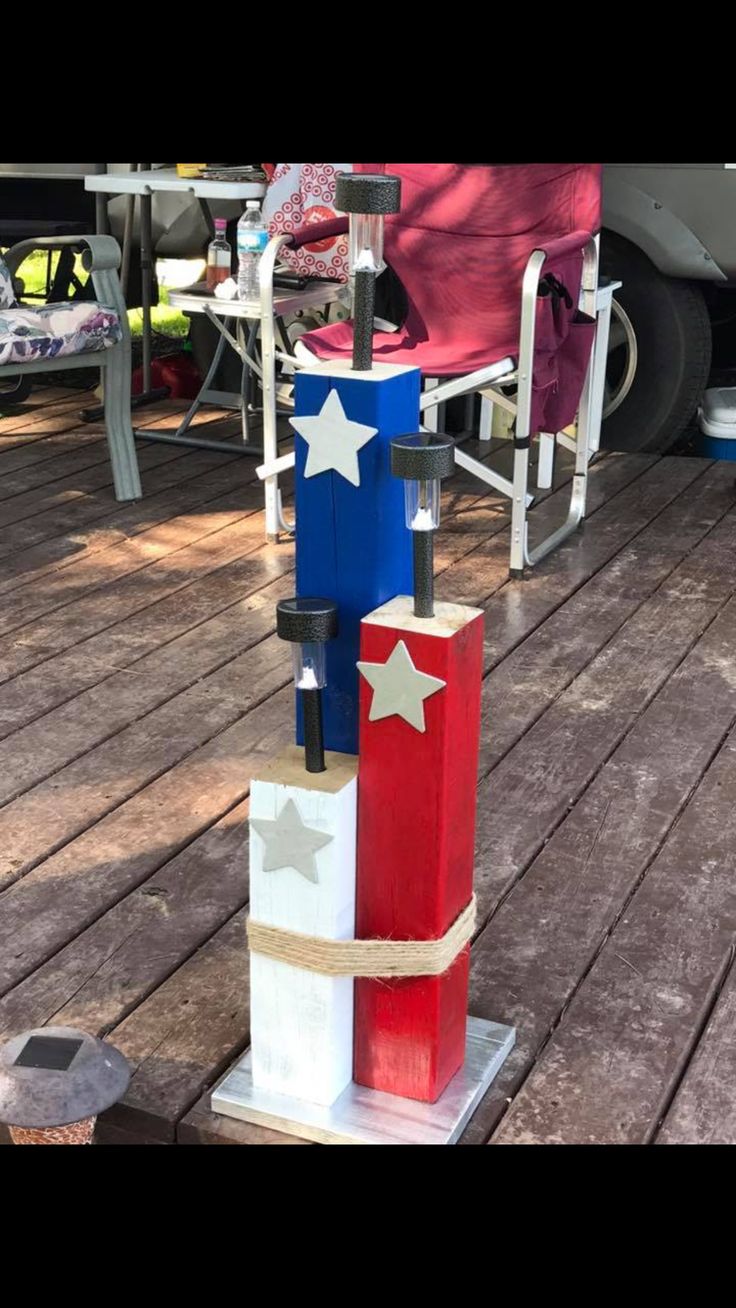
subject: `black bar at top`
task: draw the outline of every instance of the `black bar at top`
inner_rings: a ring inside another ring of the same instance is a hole
[[[375,297],[375,274],[369,271],[359,271],[354,274],[355,280],[353,315],[354,337],[352,370],[369,371],[372,367],[372,351]]]

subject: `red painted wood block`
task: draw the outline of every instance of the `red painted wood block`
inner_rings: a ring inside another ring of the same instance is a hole
[[[366,617],[361,624],[360,733],[358,817],[357,936],[430,940],[441,937],[468,903],[472,893],[483,638],[483,612],[465,606],[437,603],[434,619],[414,618],[412,599],[399,596]],[[469,953],[467,946],[442,976],[356,982],[355,1079],[358,1083],[413,1099],[435,1102],[464,1061]],[[444,682],[444,686],[414,679],[407,655],[417,672]],[[389,676],[381,668],[390,658],[394,666]]]

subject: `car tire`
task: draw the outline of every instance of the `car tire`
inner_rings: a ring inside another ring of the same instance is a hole
[[[690,423],[707,385],[711,362],[711,327],[703,292],[697,284],[664,276],[636,246],[622,238],[604,231],[601,244],[601,275],[623,282],[614,295],[601,443],[604,449],[632,452],[662,453],[671,448]]]

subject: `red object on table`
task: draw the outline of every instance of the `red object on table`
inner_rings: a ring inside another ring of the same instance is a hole
[[[151,388],[168,387],[172,398],[194,399],[198,393],[202,383],[202,379],[191,355],[184,352],[152,360],[151,365]],[[132,395],[140,395],[143,389],[141,368],[137,368],[132,374]]]
[[[356,936],[423,940],[440,938],[467,905],[472,895],[484,616],[475,609],[465,609],[466,621],[449,635],[424,634],[392,624],[389,614],[378,624],[379,611],[361,624],[361,661],[385,663],[399,640],[403,640],[417,670],[445,680],[446,686],[424,700],[425,732],[419,731],[399,715],[369,721],[374,690],[361,675]],[[435,1102],[464,1061],[470,949],[467,945],[446,972],[438,977],[356,980],[355,1039],[355,1082],[412,1099]],[[460,606],[436,606],[438,619],[445,607],[460,613]],[[426,619],[428,633],[437,621]]]

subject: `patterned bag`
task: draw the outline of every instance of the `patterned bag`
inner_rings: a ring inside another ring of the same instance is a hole
[[[263,204],[263,215],[271,236],[295,230],[308,222],[320,222],[335,217],[334,197],[337,172],[352,171],[353,164],[297,163],[281,163],[274,170]],[[298,275],[328,277],[345,283],[348,278],[347,256],[348,248],[347,234],[304,245],[299,251],[282,250],[282,257]]]

